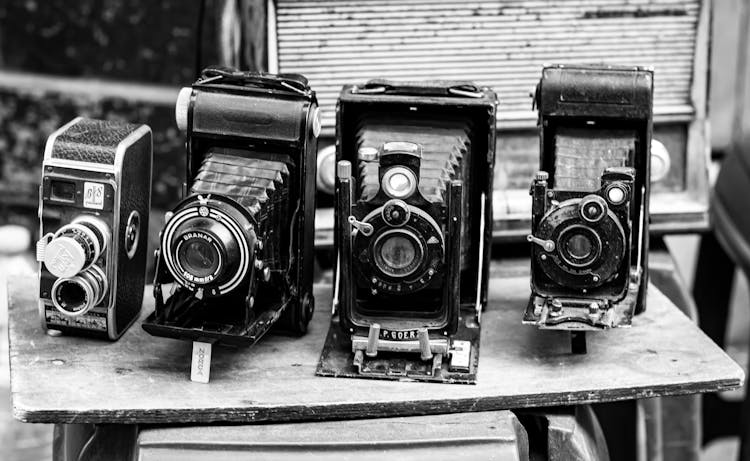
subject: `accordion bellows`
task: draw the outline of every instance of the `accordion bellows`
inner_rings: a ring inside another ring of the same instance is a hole
[[[234,200],[254,217],[258,225],[258,234],[267,236],[267,248],[263,251],[266,258],[263,262],[272,269],[283,269],[287,260],[279,243],[284,239],[274,238],[273,234],[286,232],[283,225],[289,212],[289,167],[284,162],[208,152],[203,161],[191,189],[193,195],[219,194]]]
[[[462,198],[462,254],[469,248],[468,216],[469,204],[471,142],[470,135],[472,128],[471,123],[466,120],[453,120],[443,117],[436,118],[402,119],[395,117],[391,114],[374,113],[363,115],[359,121],[355,140],[357,149],[368,147],[378,149],[385,143],[395,141],[416,143],[422,145],[422,157],[420,161],[420,176],[418,189],[424,198],[430,202],[443,206],[446,202],[446,192],[451,180],[463,180],[466,188]],[[378,160],[358,159],[359,193],[358,200],[368,201],[379,192]]]

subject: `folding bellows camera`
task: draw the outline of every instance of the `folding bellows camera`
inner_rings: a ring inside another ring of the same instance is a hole
[[[296,75],[274,75],[243,72],[221,68],[208,68],[193,86],[181,91],[176,110],[178,126],[187,133],[187,195],[167,216],[160,238],[154,285],[155,311],[142,326],[150,334],[204,342],[252,345],[275,324],[293,333],[304,334],[315,307],[312,289],[315,179],[314,165],[319,127],[316,98],[303,77]]]
[[[349,339],[350,361],[361,375],[392,378],[402,376],[432,380],[473,380],[478,352],[478,318],[486,302],[491,214],[491,194],[496,100],[494,92],[466,82],[431,82],[419,84],[374,80],[362,86],[344,86],[339,100],[337,130],[336,247],[338,263],[334,298],[340,328]]]
[[[653,74],[652,70],[635,67],[586,66],[552,66],[544,68],[536,95],[539,117],[540,141],[540,170],[531,184],[532,208],[532,232],[527,238],[532,244],[532,295],[523,320],[547,329],[596,330],[630,325],[632,316],[645,308],[647,281],[650,176],[649,153],[652,129]]]

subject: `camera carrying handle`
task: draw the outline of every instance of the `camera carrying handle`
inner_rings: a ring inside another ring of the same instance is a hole
[[[352,93],[367,94],[384,94],[418,96],[449,97],[461,97],[480,98],[484,96],[483,90],[470,82],[462,81],[429,81],[423,82],[393,81],[385,79],[374,79],[369,81],[364,85],[352,87]]]
[[[250,86],[263,89],[273,89],[285,91],[292,91],[304,95],[310,94],[310,90],[307,79],[303,76],[299,74],[271,74],[260,72],[241,71],[226,67],[221,67],[217,66],[204,69],[196,84],[220,83],[225,84],[243,86]]]

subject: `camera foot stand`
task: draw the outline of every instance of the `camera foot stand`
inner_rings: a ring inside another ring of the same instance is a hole
[[[574,354],[587,354],[586,332],[584,331],[571,331],[571,352]]]
[[[193,343],[191,367],[191,381],[207,384],[210,378],[211,355],[212,351],[212,343],[206,342],[194,341]]]

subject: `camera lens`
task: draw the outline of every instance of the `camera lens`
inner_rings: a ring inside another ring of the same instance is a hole
[[[581,234],[577,234],[570,237],[567,242],[566,245],[567,250],[570,255],[577,259],[583,259],[588,257],[593,252],[593,244],[587,236]]]
[[[376,264],[381,271],[387,275],[393,277],[404,277],[414,272],[421,263],[424,252],[420,241],[414,234],[408,231],[398,230],[384,232],[375,242],[374,247],[374,254]]]
[[[98,259],[104,251],[110,238],[109,229],[101,220],[92,216],[81,216],[68,225],[64,226],[57,231],[52,239],[46,246],[43,259],[45,266],[50,273],[57,277],[66,278],[72,277],[90,266]]]
[[[178,262],[184,270],[188,272],[195,278],[203,279],[216,272],[219,267],[221,260],[221,256],[217,248],[204,238],[190,238],[178,247]]]
[[[562,231],[558,240],[558,245],[562,259],[570,266],[578,268],[586,267],[597,261],[601,252],[602,245],[601,240],[596,231],[589,227],[582,225],[573,225]]]
[[[77,316],[82,315],[101,302],[104,297],[107,287],[106,277],[102,269],[97,266],[93,266],[82,273],[70,278],[60,278],[52,286],[51,296],[54,306],[61,312],[70,316]]]
[[[383,176],[382,182],[382,186],[387,195],[393,198],[402,199],[409,197],[416,189],[417,183],[416,178],[413,172],[407,168],[398,166],[387,170]]]
[[[415,248],[411,241],[401,236],[392,236],[385,241],[381,247],[381,256],[387,265],[396,270],[400,270],[409,265],[414,261],[416,254]]]
[[[234,204],[221,200],[217,194],[205,206],[197,197],[191,197],[168,221],[162,236],[163,255],[166,267],[178,283],[192,290],[203,289],[204,295],[217,296],[230,292],[235,289],[244,281],[253,262],[256,238],[255,233],[250,231],[254,226]]]

